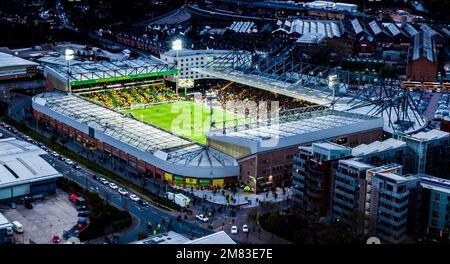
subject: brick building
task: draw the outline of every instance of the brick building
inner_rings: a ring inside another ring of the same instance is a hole
[[[415,35],[412,45],[409,49],[408,56],[408,61],[406,75],[407,79],[413,81],[429,81],[433,82],[437,80],[437,72],[438,68],[437,57],[436,51],[435,42],[431,35],[426,32],[422,31]]]

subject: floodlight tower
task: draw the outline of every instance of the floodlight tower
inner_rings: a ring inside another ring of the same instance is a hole
[[[182,51],[182,41],[179,39],[172,41],[172,49],[176,51],[176,63],[177,71],[178,69],[178,54],[181,49]],[[176,93],[178,96],[178,72],[177,73],[175,77],[176,87]]]
[[[70,93],[71,91],[70,78],[71,70],[71,66],[70,61],[74,59],[74,50],[67,48],[65,51],[65,59],[67,62],[67,89]]]

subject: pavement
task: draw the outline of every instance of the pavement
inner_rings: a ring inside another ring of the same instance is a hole
[[[33,209],[28,209],[22,204],[18,204],[16,209],[10,209],[3,213],[6,218],[11,222],[18,221],[24,226],[24,234],[19,234],[15,233],[14,236],[16,243],[29,244],[30,240],[38,244],[49,244],[53,243],[52,239],[55,234],[62,238],[63,232],[73,227],[77,222],[78,216],[78,212],[69,200],[67,194],[60,190],[57,190],[56,194],[48,197],[41,201],[33,202]]]
[[[277,188],[276,192],[276,196],[272,193],[260,193],[258,194],[245,192],[241,189],[239,189],[234,193],[230,191],[226,190],[215,192],[211,190],[201,190],[185,188],[186,189],[181,189],[185,192],[190,193],[199,198],[202,198],[214,204],[223,205],[228,205],[241,206],[241,208],[248,208],[257,207],[259,204],[259,202],[264,202],[268,201],[273,202],[281,202],[285,200],[293,195],[292,188],[286,188],[284,194],[282,188]],[[227,197],[230,193],[233,198],[228,204]]]

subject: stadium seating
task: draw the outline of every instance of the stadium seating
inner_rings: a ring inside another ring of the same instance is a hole
[[[88,99],[103,105],[109,108],[121,108],[128,107],[139,104],[150,104],[167,101],[178,100],[181,98],[178,95],[174,94],[171,88],[167,87],[163,85],[149,85],[151,86],[139,87],[140,88],[135,87],[123,89],[111,90],[107,90],[88,93],[82,94],[82,96]]]

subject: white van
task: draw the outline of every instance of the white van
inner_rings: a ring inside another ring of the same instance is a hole
[[[15,221],[11,223],[15,232],[19,233],[23,233],[23,226],[20,222],[16,221]]]

